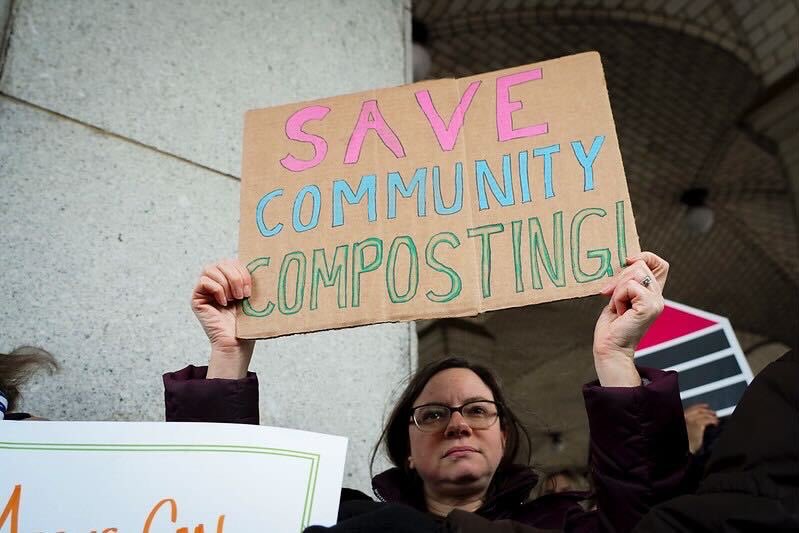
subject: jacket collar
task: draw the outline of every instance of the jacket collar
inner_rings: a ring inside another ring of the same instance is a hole
[[[538,480],[537,474],[528,466],[516,464],[501,467],[496,472],[485,503],[478,511],[489,513],[497,509],[505,509],[514,507],[526,501]],[[379,474],[372,479],[372,486],[375,493],[382,501],[393,503],[399,503],[411,506],[421,510],[427,510],[421,480],[416,476],[410,476],[404,473],[400,468],[394,467]]]

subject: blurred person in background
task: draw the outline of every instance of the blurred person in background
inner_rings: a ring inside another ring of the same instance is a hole
[[[717,427],[719,424],[719,418],[709,405],[703,403],[692,405],[684,409],[684,414],[688,436],[689,448],[690,453],[695,455],[699,454],[703,447],[706,430],[710,427]]]
[[[21,398],[21,391],[24,386],[37,372],[45,371],[51,374],[59,369],[59,365],[52,354],[42,349],[29,346],[22,346],[7,354],[0,353],[0,420],[43,420],[28,413],[15,412]]]

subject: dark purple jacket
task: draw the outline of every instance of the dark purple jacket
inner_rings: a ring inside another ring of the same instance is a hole
[[[578,503],[584,496],[573,493],[550,495],[528,502],[530,493],[538,477],[528,466],[514,466],[499,470],[495,476],[492,493],[476,514],[490,520],[510,520],[536,528],[581,532],[595,531],[610,532],[630,532],[645,513],[654,505],[677,495],[688,458],[688,445],[676,373],[643,368],[638,371],[648,384],[632,388],[601,387],[597,381],[583,386],[583,392],[591,431],[590,460],[598,511],[584,512]],[[251,372],[242,380],[204,379],[208,368],[189,366],[182,370],[164,375],[166,414],[166,421],[225,422],[259,424],[257,376]],[[384,502],[404,504],[424,511],[424,502],[419,499],[419,488],[408,484],[395,468],[373,478],[374,491]],[[348,501],[363,501],[361,492],[344,490],[341,513],[347,513]]]

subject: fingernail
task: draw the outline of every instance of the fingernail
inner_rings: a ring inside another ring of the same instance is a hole
[[[245,293],[245,297],[248,298],[251,296],[251,287],[249,286],[245,286],[244,293]]]

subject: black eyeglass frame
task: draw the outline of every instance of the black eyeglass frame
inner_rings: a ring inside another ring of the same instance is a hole
[[[473,400],[456,407],[454,407],[438,403],[430,403],[417,406],[411,408],[409,424],[413,424],[421,431],[427,433],[433,433],[444,430],[449,423],[454,412],[458,412],[466,421],[468,419],[463,413],[464,407],[477,403],[489,403],[494,405],[496,409],[496,415],[493,421],[487,426],[479,428],[474,428],[467,422],[471,428],[480,430],[489,428],[502,418],[502,404],[492,400]],[[416,414],[417,410],[423,408],[432,406],[446,408],[449,412],[447,423],[439,430],[430,431],[423,428],[416,418]]]

